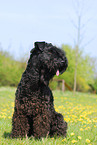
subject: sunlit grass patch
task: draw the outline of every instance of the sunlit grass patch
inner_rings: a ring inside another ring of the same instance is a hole
[[[38,145],[42,144],[51,145],[55,145],[53,144],[59,145],[63,144],[70,145],[74,144],[78,145],[82,145],[87,144],[96,145],[97,143],[97,95],[86,94],[82,93],[76,93],[74,97],[71,92],[67,92],[55,91],[53,92],[54,96],[54,100],[55,108],[56,111],[62,113],[64,117],[64,120],[68,122],[68,124],[67,137],[65,138],[59,137],[61,138],[44,138],[40,140],[35,140],[32,136],[32,138],[25,139],[25,138],[21,140],[22,139],[10,139],[9,134],[11,130],[11,120],[13,112],[15,95],[15,88],[6,87],[2,87],[1,89],[0,87],[0,144],[4,145],[11,144],[15,145],[22,144],[31,144]]]
[[[71,142],[71,144],[84,144],[88,142],[89,141],[91,143],[97,143],[97,105],[96,100],[97,102],[97,96],[95,95],[79,93],[76,93],[75,97],[71,92],[67,92],[62,94],[63,93],[59,91],[55,91],[54,93],[55,99],[55,106],[56,110],[64,115],[64,120],[68,122],[68,127],[67,142]],[[59,99],[61,103],[57,103],[59,102]]]

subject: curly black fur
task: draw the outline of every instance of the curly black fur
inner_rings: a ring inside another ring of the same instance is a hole
[[[68,63],[67,64],[67,59],[64,52],[51,44],[49,44],[45,42],[35,42],[35,47],[31,51],[30,59],[29,59],[27,67],[23,74],[20,82],[17,88],[16,95],[15,103],[14,112],[12,120],[12,131],[11,135],[13,138],[16,137],[35,136],[33,137],[39,138],[44,137],[48,135],[50,136],[59,135],[66,136],[67,127],[67,123],[65,122],[64,121],[63,116],[55,111],[53,101],[54,101],[52,93],[49,87],[48,88],[49,81],[56,73],[58,70],[61,74],[62,73],[66,70]]]

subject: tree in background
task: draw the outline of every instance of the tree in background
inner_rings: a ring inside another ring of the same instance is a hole
[[[93,85],[94,86],[94,90],[96,91],[97,94],[97,78],[96,78]]]
[[[94,58],[95,69],[94,70],[95,73],[94,78],[94,82],[89,84],[91,88],[91,91],[95,93],[97,93],[97,66],[96,68],[97,64],[97,58]]]
[[[74,39],[75,47],[74,45],[75,51],[75,60],[74,75],[74,92],[76,91],[78,83],[77,79],[78,77],[78,72],[79,74],[78,69],[78,67],[80,63],[79,61],[80,61],[79,57],[80,49],[82,48],[82,42],[84,37],[86,26],[89,21],[87,18],[87,21],[86,19],[84,23],[83,18],[85,15],[86,7],[84,6],[87,6],[87,1],[85,0],[76,0],[78,1],[73,0],[73,4],[74,8],[77,21],[78,22],[76,22],[72,20],[72,23],[75,29],[76,34]],[[83,47],[86,47],[84,46],[90,42],[91,41],[87,42],[83,45]]]

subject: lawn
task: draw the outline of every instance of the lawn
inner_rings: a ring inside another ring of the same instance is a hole
[[[63,114],[64,118],[68,123],[68,130],[67,137],[65,138],[59,137],[61,138],[48,138],[50,137],[43,138],[40,140],[36,140],[33,138],[15,139],[11,139],[9,136],[11,129],[11,120],[13,112],[15,95],[14,97],[15,92],[15,88],[5,87],[1,87],[0,90],[0,145],[31,145],[64,145],[62,144],[69,145],[73,145],[71,144],[80,145],[97,145],[97,95],[81,93],[76,93],[74,97],[72,93],[73,92],[64,92],[64,93],[60,91],[53,91],[55,101],[54,102],[56,111],[57,111]]]

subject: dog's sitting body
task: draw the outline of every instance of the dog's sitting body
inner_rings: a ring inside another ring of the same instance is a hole
[[[55,74],[59,75],[59,73],[63,73],[66,69],[68,64],[67,63],[67,59],[64,52],[51,44],[50,44],[43,42],[35,42],[35,48],[31,50],[31,53],[29,61],[26,69],[22,76],[21,80],[18,86],[16,93],[14,112],[12,120],[12,132],[11,136],[16,138],[18,137],[33,136],[37,138],[39,138],[47,136],[47,135],[52,136],[56,135],[61,136],[66,136],[67,127],[67,123],[65,122],[64,121],[63,116],[59,113],[56,112],[54,108],[53,96],[51,91],[49,87],[48,88],[49,81]]]

